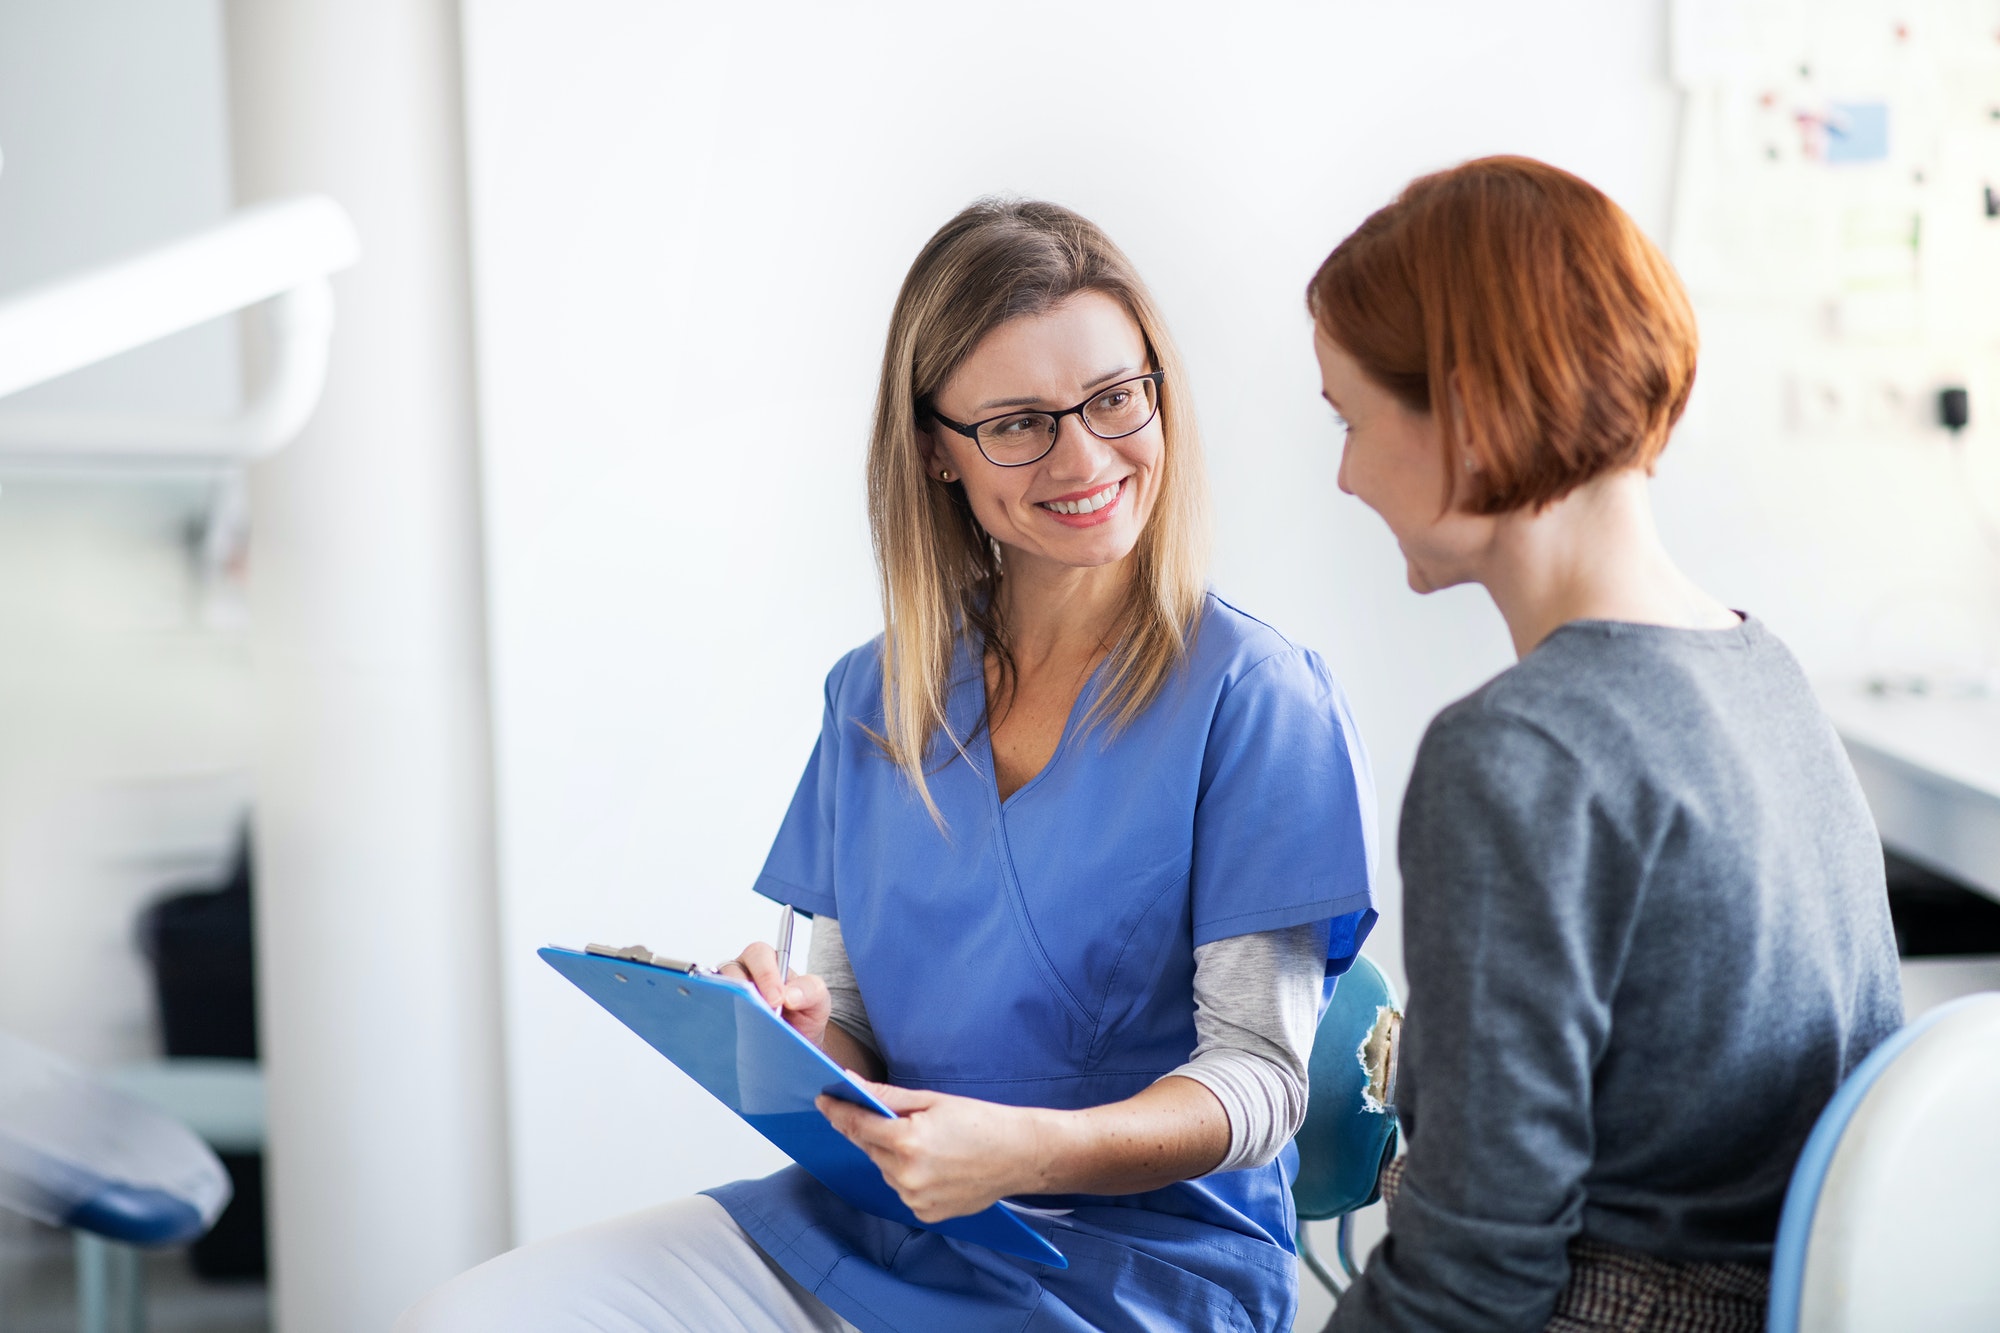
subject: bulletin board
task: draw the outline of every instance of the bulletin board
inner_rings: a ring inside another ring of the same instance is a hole
[[[1670,73],[1685,93],[1671,245],[1675,262],[1698,303],[1714,307],[1790,308],[1808,314],[1833,344],[1968,349],[2000,345],[2000,0],[1837,0],[1673,0],[1670,23]]]

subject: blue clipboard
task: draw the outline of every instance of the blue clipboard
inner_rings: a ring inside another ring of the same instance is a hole
[[[546,946],[538,951],[540,957],[849,1204],[880,1218],[925,1229],[1053,1267],[1067,1268],[1067,1260],[1054,1246],[1001,1205],[937,1223],[919,1222],[863,1151],[833,1128],[814,1104],[821,1092],[890,1116],[895,1114],[746,988],[685,963],[649,955],[651,962],[637,960],[643,949],[590,953]]]

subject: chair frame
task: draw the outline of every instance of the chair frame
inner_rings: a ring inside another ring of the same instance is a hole
[[[1798,1333],[1807,1261],[1815,1213],[1833,1160],[1847,1129],[1863,1103],[1893,1063],[1941,1020],[1966,1006],[1991,999],[1990,993],[1965,997],[1927,1011],[1882,1042],[1847,1076],[1821,1113],[1796,1162],[1784,1200],[1772,1260],[1766,1324],[1767,1333]]]
[[[1360,1274],[1359,1266],[1353,1256],[1354,1213],[1348,1212],[1337,1217],[1335,1258],[1345,1276],[1338,1276],[1327,1267],[1311,1241],[1307,1221],[1300,1221],[1297,1234],[1299,1257],[1308,1269],[1337,1301]]]

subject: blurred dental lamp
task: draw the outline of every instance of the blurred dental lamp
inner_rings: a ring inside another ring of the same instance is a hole
[[[352,222],[338,204],[323,196],[307,196],[252,206],[201,232],[56,281],[0,296],[0,398],[240,309],[259,307],[265,337],[258,349],[263,370],[235,417],[10,410],[0,401],[0,461],[241,463],[269,454],[287,443],[308,420],[323,387],[334,320],[330,275],[355,263],[359,245]]]

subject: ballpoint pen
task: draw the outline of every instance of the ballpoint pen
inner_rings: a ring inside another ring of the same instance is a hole
[[[783,904],[781,908],[780,919],[775,946],[777,970],[781,992],[779,1011],[783,1008],[782,989],[789,980],[789,967],[792,947],[795,913],[791,904]]]

